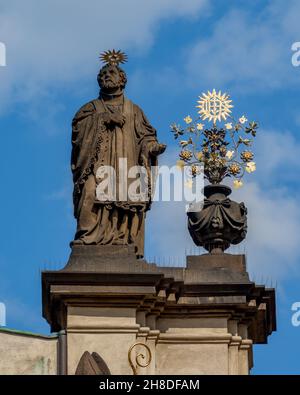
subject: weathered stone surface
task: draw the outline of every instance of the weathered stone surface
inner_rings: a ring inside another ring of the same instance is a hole
[[[104,360],[97,353],[93,352],[94,353],[90,353],[87,351],[85,351],[82,356],[79,362],[75,372],[75,375],[109,375],[111,374]]]
[[[0,351],[9,357],[0,362],[0,374],[67,374],[84,373],[86,365],[80,363],[85,352],[99,355],[112,374],[133,374],[128,358],[129,349],[137,343],[145,344],[151,350],[151,361],[147,367],[136,366],[137,374],[248,374],[252,365],[252,343],[267,343],[267,337],[276,329],[275,294],[273,289],[269,290],[250,281],[246,271],[245,257],[226,254],[215,256],[208,255],[187,257],[187,268],[158,267],[136,259],[133,249],[121,249],[115,251],[105,248],[102,252],[98,245],[93,249],[78,249],[78,257],[71,256],[69,264],[65,270],[42,273],[43,305],[43,314],[50,324],[53,331],[65,330],[63,336],[51,338],[0,331]],[[132,354],[132,363],[136,364],[135,358],[143,349]],[[83,270],[82,259],[86,259],[88,272]],[[94,369],[87,371],[100,372],[93,361]],[[109,271],[108,264],[110,260],[114,271]]]
[[[246,271],[245,256],[225,254],[194,256],[187,257],[187,266],[183,268],[161,267],[136,259],[133,249],[123,247],[113,251],[107,246],[103,249],[98,245],[92,250],[89,245],[88,250],[84,248],[73,250],[67,268],[58,272],[43,272],[43,314],[54,330],[66,329],[68,334],[68,373],[74,375],[80,359],[85,351],[98,353],[105,361],[112,374],[133,374],[128,361],[128,350],[137,342],[142,342],[150,348],[152,355],[151,363],[145,368],[136,366],[138,374],[248,374],[252,364],[252,343],[265,343],[268,337],[276,327],[274,290],[268,290],[251,282]],[[85,259],[86,265],[81,265]]]
[[[23,332],[3,329],[0,329],[0,374],[7,375],[54,375],[58,374],[57,348],[58,344],[58,337],[54,335],[50,337]]]
[[[132,374],[128,361],[128,351],[131,345],[135,343],[137,334],[139,330],[139,326],[136,322],[136,309],[132,307],[122,307],[122,303],[118,302],[120,307],[110,302],[109,307],[100,307],[102,306],[88,308],[81,306],[68,308],[68,315],[67,325],[68,337],[68,373],[74,375],[83,352],[87,350],[90,352],[97,352],[104,360],[112,374]]]
[[[156,269],[155,265],[149,265],[145,260],[136,258],[135,250],[134,246],[96,245],[73,245],[71,253],[67,264],[63,271],[84,272],[141,272],[145,271],[148,272]]]
[[[124,96],[124,92],[127,81],[126,73],[116,63],[111,64],[109,59],[107,64],[102,67],[98,75],[98,81],[100,88],[100,93],[99,97],[83,105],[75,115],[72,122],[72,147],[71,164],[74,186],[73,196],[74,208],[74,215],[77,221],[77,229],[73,243],[77,245],[130,245],[134,247],[137,256],[142,257],[144,253],[144,226],[146,211],[150,210],[154,179],[150,176],[139,196],[130,196],[130,186],[133,180],[127,173],[136,166],[142,166],[147,174],[151,175],[151,166],[157,166],[157,157],[165,151],[166,145],[158,143],[156,131],[151,125],[140,108]],[[104,166],[114,171],[114,178],[111,174],[107,179],[110,186],[111,193],[106,192],[102,189],[103,196],[99,197],[98,188],[100,183],[104,178]]]
[[[204,186],[204,193],[205,197],[202,209],[198,211],[188,211],[188,230],[195,244],[203,247],[212,254],[219,254],[225,251],[232,244],[239,244],[245,238],[247,230],[247,210],[244,203],[238,203],[228,198],[232,189],[225,185],[214,183]]]

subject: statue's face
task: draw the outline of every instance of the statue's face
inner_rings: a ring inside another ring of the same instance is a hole
[[[99,82],[101,89],[109,91],[112,90],[119,88],[122,86],[122,78],[119,71],[117,67],[112,65],[109,65],[105,67],[100,71]]]

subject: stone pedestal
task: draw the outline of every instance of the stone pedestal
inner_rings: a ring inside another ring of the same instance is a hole
[[[186,268],[161,267],[136,259],[132,248],[118,246],[74,246],[70,259],[65,269],[58,271],[46,271],[42,273],[43,303],[43,315],[51,326],[52,331],[66,330],[66,340],[60,346],[62,374],[75,374],[79,361],[85,351],[94,352],[101,356],[112,374],[134,374],[129,359],[129,352],[132,347],[130,358],[137,374],[225,374],[248,374],[252,366],[252,343],[266,343],[268,337],[276,327],[274,289],[267,289],[263,286],[257,286],[249,280],[243,255],[220,254],[216,255],[188,256]],[[136,360],[137,355],[144,353],[145,359],[137,359],[147,366],[149,355],[149,349],[151,353],[151,361],[147,367],[139,367]],[[137,343],[145,344],[148,348],[139,345],[133,346]]]

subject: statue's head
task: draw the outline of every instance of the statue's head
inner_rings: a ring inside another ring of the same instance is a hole
[[[113,93],[117,91],[124,91],[127,81],[126,73],[117,65],[113,64],[107,64],[102,67],[97,77],[98,83],[101,89],[105,93]]]

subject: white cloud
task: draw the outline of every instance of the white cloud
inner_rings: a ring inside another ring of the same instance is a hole
[[[270,89],[293,84],[298,84],[300,70],[292,66],[291,61],[292,54],[291,46],[294,41],[298,41],[300,34],[298,19],[300,11],[300,2],[294,0],[287,2],[283,0],[275,0],[267,3],[260,11],[241,8],[231,9],[221,18],[217,20],[211,34],[206,38],[201,38],[188,49],[187,75],[190,84],[197,80],[208,86],[223,87],[231,86],[239,90],[256,90]]]
[[[95,68],[98,68],[97,54],[102,50],[114,47],[127,50],[142,51],[148,48],[152,44],[158,23],[167,18],[188,17],[197,16],[208,0],[191,0],[184,3],[180,0],[153,0],[149,1],[131,0],[114,0],[110,1],[88,0],[84,2],[77,0],[55,0],[44,2],[36,0],[29,0],[22,2],[13,0],[9,2],[2,2],[0,14],[0,40],[6,44],[7,50],[7,67],[1,69],[0,78],[1,87],[0,102],[2,109],[12,101],[31,100],[36,97],[42,98],[48,95],[47,90],[58,87],[64,89],[70,81],[75,82],[83,78],[91,73],[95,74]]]
[[[300,214],[298,208],[298,200],[296,196],[290,195],[275,187],[271,188],[265,188],[264,185],[254,182],[249,182],[243,189],[231,196],[238,201],[244,201],[248,209],[248,232],[245,244],[245,248],[249,271],[256,276],[263,276],[273,280],[276,280],[283,277],[291,277],[295,275],[294,271],[299,261],[300,255],[298,247],[299,243],[300,221]]]
[[[287,182],[298,183],[300,168],[300,163],[299,159],[300,155],[300,145],[295,135],[288,131],[279,131],[258,129],[257,137],[255,143],[255,150],[257,158],[258,169],[257,174],[264,185],[274,184],[278,181],[281,186],[286,185]]]

